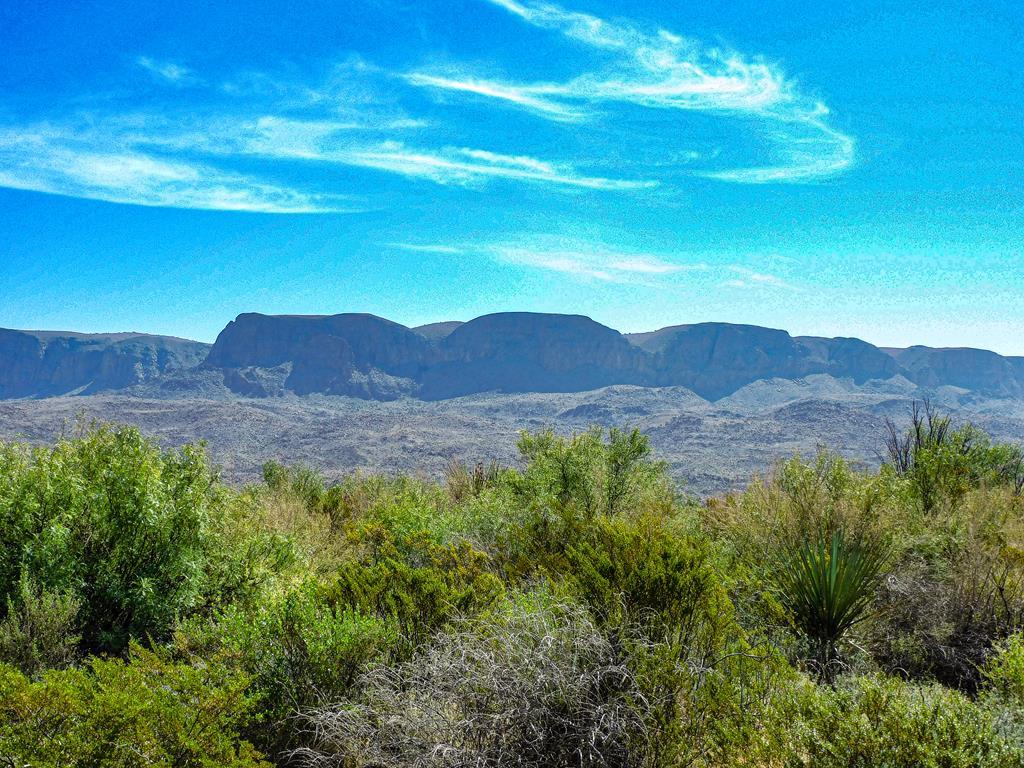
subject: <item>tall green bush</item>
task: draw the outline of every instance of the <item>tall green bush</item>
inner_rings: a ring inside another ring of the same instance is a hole
[[[218,580],[210,570],[214,550],[226,542],[216,536],[231,495],[219,482],[202,446],[190,444],[178,451],[164,451],[134,428],[98,426],[87,429],[48,448],[9,444],[0,445],[0,601],[15,595],[25,574],[43,589],[71,595],[81,604],[79,618],[85,650],[120,652],[132,638],[167,639],[177,618],[204,607],[210,582]]]

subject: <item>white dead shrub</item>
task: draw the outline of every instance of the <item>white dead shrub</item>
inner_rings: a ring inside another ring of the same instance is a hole
[[[311,746],[294,752],[297,763],[314,768],[472,768],[607,766],[627,768],[638,764],[645,740],[644,719],[645,702],[619,648],[596,628],[584,608],[536,596],[518,602],[500,615],[466,624],[454,633],[440,634],[409,662],[373,670],[363,677],[361,698],[305,714]]]

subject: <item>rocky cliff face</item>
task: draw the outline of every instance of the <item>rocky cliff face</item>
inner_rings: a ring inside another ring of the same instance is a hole
[[[952,386],[983,393],[990,396],[1017,398],[1024,396],[1024,377],[1013,358],[1005,358],[991,351],[969,348],[932,348],[921,346],[914,346],[908,348],[888,351],[908,373],[908,378],[923,387]]]
[[[500,313],[481,317],[460,325],[438,343],[437,359],[424,369],[420,394],[427,399],[440,399],[496,389],[508,392],[554,392],[583,391],[613,384],[646,384],[652,373],[648,356],[627,342],[620,333],[583,316],[528,313]]]
[[[412,329],[373,315],[275,316],[249,313],[229,323],[211,346],[179,339],[138,334],[95,335],[0,330],[0,398],[33,397],[126,390],[165,397],[259,397],[321,393],[384,400],[407,396],[433,400],[489,391],[518,392],[581,392],[616,384],[686,388],[709,400],[719,400],[758,380],[798,380],[821,373],[859,385],[899,377],[900,387],[920,387],[922,396],[946,386],[982,397],[1024,399],[1024,357],[1005,357],[983,350],[916,347],[884,350],[855,338],[793,337],[781,330],[723,323],[672,326],[648,333],[623,335],[584,316],[528,313],[498,313],[465,322],[436,323]]]
[[[808,355],[808,363],[815,373],[825,373],[838,378],[850,378],[859,384],[872,380],[883,380],[891,378],[900,372],[900,367],[891,356],[875,346],[856,338],[839,337],[835,338],[805,337],[795,337],[796,343],[806,350]]]
[[[210,348],[208,344],[169,337],[130,333],[116,334],[88,334],[0,329],[0,398],[39,397],[76,393],[85,394],[122,389],[157,379],[169,373],[193,368],[202,362]]]
[[[805,353],[787,332],[753,326],[718,323],[704,323],[693,325],[676,326],[632,337],[633,343],[654,354],[661,384],[684,386],[709,399],[719,399],[755,380],[777,376],[791,378],[801,377],[809,372]]]
[[[820,373],[842,378],[853,378],[858,384],[873,379],[889,379],[898,372],[899,367],[891,357],[872,345],[857,339],[845,338],[792,337],[784,331],[753,326],[722,323],[704,323],[693,325],[675,326],[644,334],[633,334],[628,337],[634,344],[654,355],[659,384],[687,387],[712,401],[726,396],[759,379],[780,378],[793,379]]]
[[[1015,373],[1018,381],[1024,383],[1024,357],[1006,357],[1005,359],[1009,362]]]
[[[273,394],[255,373],[255,369],[281,369],[284,389],[300,394],[319,393],[346,395],[376,399],[389,399],[414,392],[416,379],[432,349],[428,340],[404,326],[369,314],[344,314],[329,316],[273,316],[252,313],[241,315],[229,324],[219,335],[204,364],[204,368],[218,368],[225,371],[225,384],[238,394]]]

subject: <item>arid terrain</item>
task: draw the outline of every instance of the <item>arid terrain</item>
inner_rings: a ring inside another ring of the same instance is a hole
[[[381,402],[334,396],[289,396],[259,399],[158,399],[112,395],[0,401],[0,434],[7,438],[21,436],[41,443],[73,428],[79,418],[132,423],[167,446],[204,439],[228,481],[254,481],[264,460],[306,463],[335,478],[348,472],[413,471],[439,476],[449,460],[516,462],[515,441],[518,431],[551,428],[566,434],[593,426],[636,426],[649,435],[657,456],[669,463],[673,474],[693,494],[717,493],[744,486],[752,474],[769,470],[777,460],[827,444],[870,467],[876,464],[882,447],[884,418],[906,419],[913,396],[846,390],[826,376],[800,382],[766,381],[751,384],[725,399],[712,404],[683,388],[610,387],[582,393],[480,394],[431,403],[412,399]],[[988,401],[952,409],[958,419],[973,421],[1003,439],[1020,440],[1024,433],[1024,406],[1008,401]]]

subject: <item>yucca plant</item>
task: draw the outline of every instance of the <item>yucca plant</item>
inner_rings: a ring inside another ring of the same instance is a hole
[[[775,574],[782,602],[789,612],[796,629],[812,644],[814,664],[820,680],[829,684],[833,682],[840,663],[839,643],[850,628],[869,617],[875,593],[883,578],[883,572],[887,559],[887,548],[882,540],[864,535],[849,538],[840,527],[831,533],[804,537],[784,547]]]

